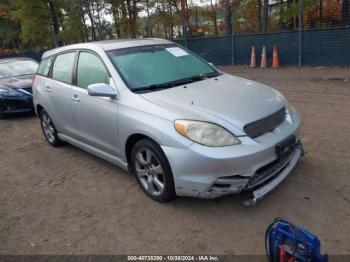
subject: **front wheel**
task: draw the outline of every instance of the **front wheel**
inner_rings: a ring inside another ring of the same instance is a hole
[[[132,169],[140,186],[145,193],[147,195],[154,200],[160,202],[168,202],[176,198],[173,176],[169,163],[164,153],[158,144],[149,139],[142,139],[135,144],[132,151]]]
[[[43,133],[48,143],[52,146],[56,147],[61,145],[64,144],[58,137],[57,132],[51,118],[45,110],[42,110],[40,113],[40,120]]]

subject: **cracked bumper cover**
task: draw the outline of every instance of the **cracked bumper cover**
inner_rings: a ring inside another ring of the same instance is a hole
[[[253,196],[252,198],[245,201],[244,200],[244,205],[248,206],[255,205],[258,200],[261,199],[277,187],[290,173],[296,165],[301,156],[303,156],[304,152],[303,145],[300,143],[296,148],[290,160],[283,168],[274,179],[252,192]]]
[[[303,154],[303,144],[299,143],[290,158],[277,170],[266,179],[267,182],[263,182],[258,186],[253,191],[248,189],[249,178],[233,179],[226,179],[228,180],[218,179],[215,181],[215,185],[222,183],[231,184],[231,187],[227,188],[221,188],[213,186],[208,192],[201,193],[197,196],[204,198],[214,198],[219,197],[223,195],[239,193],[243,191],[248,190],[253,194],[252,198],[245,201],[244,204],[248,206],[249,205],[254,205],[258,200],[262,198],[277,187],[291,172],[296,165],[298,161]]]

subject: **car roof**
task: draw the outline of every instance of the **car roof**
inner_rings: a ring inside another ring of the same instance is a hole
[[[37,61],[31,58],[27,57],[12,57],[8,58],[1,58],[0,60],[0,64],[3,63],[13,62],[24,61],[33,61],[37,62]]]
[[[101,48],[106,51],[132,47],[152,45],[165,44],[173,44],[173,42],[168,40],[155,38],[146,38],[142,39],[126,39],[110,40],[91,42],[77,44],[69,45],[61,47],[51,50],[47,51],[43,54],[43,58],[54,55],[61,52],[68,51],[74,49],[91,49],[97,46]]]

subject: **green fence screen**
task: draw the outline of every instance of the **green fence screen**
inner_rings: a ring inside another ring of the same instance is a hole
[[[257,64],[259,63],[263,45],[265,45],[269,64],[271,64],[272,56],[272,49],[274,44],[277,45],[280,64],[284,66],[298,66],[299,64],[303,66],[350,66],[350,27],[323,29],[313,30],[303,30],[302,32],[296,31],[252,34],[204,38],[190,39],[186,41],[181,40],[177,42],[203,57],[208,61],[218,65],[231,65],[229,64],[242,65],[249,64],[252,46],[256,47]]]

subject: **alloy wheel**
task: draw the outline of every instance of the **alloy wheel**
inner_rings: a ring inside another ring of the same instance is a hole
[[[157,156],[150,150],[146,148],[141,148],[136,152],[135,159],[135,168],[136,174],[142,186],[146,191],[155,196],[159,196],[164,191],[165,185],[165,179],[163,169]]]
[[[46,112],[42,114],[41,122],[42,126],[45,136],[50,143],[53,143],[55,140],[55,130],[51,119]]]

